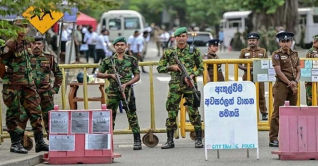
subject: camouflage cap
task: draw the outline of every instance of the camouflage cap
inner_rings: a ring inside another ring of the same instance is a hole
[[[312,38],[314,38],[314,40],[318,40],[318,35],[316,35]]]
[[[120,37],[116,38],[113,42],[113,46],[114,45],[119,42],[125,42],[126,44],[126,40],[125,37]]]
[[[181,27],[175,30],[177,31],[174,32],[174,36],[178,36],[183,33],[187,33],[187,28],[185,27]]]

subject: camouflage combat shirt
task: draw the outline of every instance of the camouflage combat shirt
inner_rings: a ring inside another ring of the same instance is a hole
[[[58,93],[60,87],[62,83],[63,77],[62,73],[57,63],[54,59],[54,55],[52,55],[48,53],[43,53],[39,55],[34,55],[31,59],[32,74],[33,76],[34,81],[39,93],[52,89],[57,93]],[[54,82],[53,89],[51,85],[52,82],[51,77],[52,71],[54,75]]]
[[[112,60],[116,67],[117,72],[118,72],[121,77],[120,80],[122,84],[129,82],[134,74],[139,74],[140,72],[139,68],[138,67],[138,62],[136,58],[132,56],[126,55],[125,54],[123,60],[119,60],[116,53],[115,55],[105,58],[100,64],[99,70],[101,73],[105,73],[107,70],[107,74],[113,74],[115,73],[112,66],[111,60]],[[115,79],[108,79],[109,83],[110,83],[110,87],[118,87],[117,83]]]
[[[18,43],[17,41],[13,39],[9,39],[2,50],[1,57],[1,62],[8,67],[4,76],[3,80],[3,84],[22,85],[29,85],[34,84],[34,82],[32,78],[30,59],[32,55],[32,53],[30,47],[30,43],[26,40],[24,40]]]
[[[183,64],[189,75],[201,76],[203,73],[204,68],[203,67],[203,61],[199,50],[198,49],[194,49],[194,51],[191,55],[189,52],[189,46],[188,44],[185,48],[181,49],[177,47],[165,49],[164,53],[159,62],[157,69],[159,73],[166,73],[170,72],[172,82],[177,83],[180,81],[180,76],[183,74],[180,72],[172,71],[168,71],[168,66],[175,65],[177,64],[173,54],[172,53],[176,54],[178,57],[179,61]]]

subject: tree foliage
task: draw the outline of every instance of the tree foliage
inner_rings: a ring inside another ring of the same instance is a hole
[[[1,8],[0,9],[0,16],[5,17],[11,15],[17,15],[21,16],[24,11],[31,6],[33,6],[34,7],[37,15],[40,15],[40,11],[44,8],[53,11],[65,12],[70,10],[70,8],[65,8],[65,6],[72,7],[76,6],[79,10],[87,9],[88,7],[93,10],[95,10],[118,6],[118,3],[112,0],[99,0],[98,3],[94,0],[66,0],[68,1],[62,0],[31,0],[33,1],[27,0],[1,0],[0,3]],[[1,20],[0,23],[0,32],[1,36],[12,37],[17,35],[16,32],[19,28],[14,26],[13,27],[9,20]]]

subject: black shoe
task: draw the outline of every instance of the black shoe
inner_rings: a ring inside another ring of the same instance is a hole
[[[203,148],[202,139],[202,130],[200,129],[196,131],[195,146],[195,148]]]
[[[268,120],[268,116],[267,118],[268,113],[262,113],[262,120]]]
[[[11,140],[11,144],[12,143],[10,148],[10,152],[23,154],[27,154],[28,153],[28,149],[27,151],[22,145],[21,142],[22,138],[21,135],[20,135],[17,133],[12,131],[8,133],[10,133]]]
[[[34,138],[36,143],[35,152],[37,153],[43,151],[49,151],[49,146],[44,142],[43,137],[43,133],[41,132],[37,132],[39,133],[34,133]]]
[[[140,133],[136,133],[132,134],[134,135],[134,145],[133,150],[141,150],[142,148],[140,136]]]
[[[275,141],[270,141],[269,143],[269,147],[279,147],[279,141],[277,140],[273,140]]]
[[[160,148],[163,149],[167,149],[174,148],[175,147],[173,139],[174,131],[175,130],[167,130],[167,142]]]

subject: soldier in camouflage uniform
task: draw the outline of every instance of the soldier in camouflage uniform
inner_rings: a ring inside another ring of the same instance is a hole
[[[3,101],[7,107],[6,116],[6,123],[8,131],[10,135],[12,144],[11,145],[10,151],[16,153],[21,153],[25,154],[29,152],[21,146],[21,141],[24,134],[24,128],[21,120],[26,117],[20,117],[26,115],[30,120],[36,144],[36,150],[41,151],[48,150],[48,145],[46,145],[43,139],[40,100],[32,77],[30,60],[32,53],[30,48],[30,44],[25,38],[28,28],[27,24],[22,23],[22,19],[18,18],[14,21],[14,25],[21,27],[17,32],[18,36],[7,41],[4,47],[1,48],[1,61],[8,67],[3,79]]]
[[[167,142],[160,148],[165,149],[175,148],[173,137],[174,132],[177,128],[176,118],[177,118],[179,108],[179,104],[182,96],[185,97],[188,108],[188,112],[191,123],[194,127],[196,133],[195,148],[203,148],[202,140],[201,117],[197,107],[193,107],[194,99],[193,91],[189,88],[190,84],[186,78],[183,79],[181,71],[174,58],[172,53],[176,54],[181,63],[184,65],[188,73],[193,80],[195,80],[194,78],[203,74],[203,63],[201,55],[199,49],[194,49],[193,53],[190,52],[190,48],[187,42],[188,35],[186,27],[181,27],[176,30],[174,34],[176,38],[177,46],[174,48],[169,48],[164,51],[164,53],[159,62],[157,69],[159,73],[166,73],[170,72],[171,76],[171,79],[169,83],[169,92],[166,103],[166,108],[168,112],[168,117],[166,120],[167,138]],[[198,69],[194,70],[195,66]]]
[[[127,103],[123,102],[123,106],[126,112],[129,124],[132,130],[134,137],[134,145],[133,150],[142,150],[140,135],[140,128],[138,122],[138,117],[136,113],[136,106],[134,92],[132,86],[134,83],[140,80],[140,71],[138,67],[138,62],[136,58],[125,54],[125,50],[127,47],[126,39],[123,37],[119,37],[113,41],[114,48],[116,49],[116,54],[110,57],[105,58],[100,65],[99,72],[97,75],[98,78],[103,78],[103,79],[107,78],[110,84],[108,88],[107,86],[106,93],[108,98],[107,103],[107,108],[112,110],[113,129],[114,129],[116,116],[116,112],[118,108],[120,100],[124,100],[119,90],[118,86],[112,65],[112,61],[116,65],[117,71],[120,76],[120,80],[122,84],[122,88],[124,89],[125,93],[128,103],[128,110],[126,104]],[[107,72],[107,74],[104,73]]]
[[[309,49],[306,55],[306,58],[318,58],[318,35],[315,35],[313,39],[313,43],[312,48]],[[312,106],[312,83],[310,82],[305,82],[306,92],[306,101],[308,106]]]
[[[219,56],[215,54],[218,50],[218,46],[219,48],[220,43],[219,39],[213,39],[208,41],[208,53],[206,53],[202,56],[204,60],[205,59],[219,59]],[[214,74],[213,67],[214,69],[214,65],[213,64],[209,64],[208,67],[208,76],[207,74],[208,79],[207,82],[214,82],[213,78]],[[222,64],[218,64],[217,67],[217,81],[224,81],[224,76],[222,72],[221,65]]]
[[[62,83],[63,77],[62,73],[57,63],[54,58],[54,56],[49,53],[43,52],[43,48],[44,46],[43,42],[43,37],[36,36],[33,43],[31,45],[33,56],[31,59],[31,63],[33,78],[35,82],[36,87],[40,97],[42,113],[45,129],[49,135],[48,116],[48,112],[54,109],[53,94],[57,94]],[[51,71],[54,75],[54,84],[52,88],[51,84],[52,80],[51,79]],[[27,117],[26,119],[22,120],[25,126],[29,118]]]

